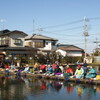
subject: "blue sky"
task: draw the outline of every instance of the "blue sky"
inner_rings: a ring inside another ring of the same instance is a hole
[[[5,29],[15,30],[19,30],[24,32],[30,35],[31,34],[35,33],[44,35],[55,38],[59,40],[58,43],[70,44],[75,45],[79,47],[84,49],[84,38],[83,33],[84,27],[83,29],[84,23],[84,16],[89,19],[89,22],[87,22],[88,31],[89,35],[87,38],[87,52],[92,52],[93,50],[96,46],[96,44],[92,42],[96,41],[96,37],[100,42],[100,0],[0,0],[0,30]],[[95,18],[96,19],[91,19],[91,18]]]

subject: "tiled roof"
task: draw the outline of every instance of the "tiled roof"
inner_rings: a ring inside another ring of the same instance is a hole
[[[45,36],[38,34],[35,34],[28,36],[24,39],[28,40],[31,39],[35,39],[38,40],[36,39],[43,40],[47,40],[58,41],[57,39]]]
[[[67,45],[65,46],[58,46],[57,49],[60,49],[66,51],[84,51],[84,50],[76,46],[72,45]]]
[[[16,30],[12,31],[5,29],[7,30],[4,30],[0,31],[0,35],[7,35],[17,33],[19,33],[23,35],[27,36],[27,34],[21,31]]]

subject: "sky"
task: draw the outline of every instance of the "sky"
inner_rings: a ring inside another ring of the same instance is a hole
[[[58,39],[59,40],[58,43],[63,44],[75,45],[83,49],[85,49],[85,46],[84,46],[86,43],[86,52],[91,53],[96,47],[100,47],[99,45],[100,43],[95,43],[93,42],[100,41],[100,0],[0,0],[0,30],[6,29],[13,30],[17,30],[22,31],[28,34],[28,35],[35,34],[39,34],[54,38]],[[86,42],[85,44],[84,38],[85,38],[83,33],[85,24],[84,23],[84,18],[86,18],[86,31],[87,31],[89,36],[86,37]]]

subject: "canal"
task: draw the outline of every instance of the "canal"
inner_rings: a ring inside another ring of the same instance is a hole
[[[100,98],[100,86],[97,86],[89,84],[85,85],[87,84],[70,83],[62,81],[52,80],[45,80],[36,78],[36,79],[28,77],[26,79],[25,77],[17,78],[13,76],[5,77],[7,76],[0,76],[0,100],[99,100]]]

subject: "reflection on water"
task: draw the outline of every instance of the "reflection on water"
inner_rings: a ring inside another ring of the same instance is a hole
[[[100,86],[88,85],[83,84],[69,83],[57,81],[49,80],[38,79],[30,78],[23,78],[25,77],[20,78],[16,78],[12,76],[7,77],[3,76],[0,76],[0,100],[99,100],[100,96]]]
[[[99,100],[97,99],[96,98],[96,94],[99,94],[100,92],[100,90],[98,91],[96,90],[99,88],[100,89],[100,88],[100,87],[93,86],[93,85],[77,84],[66,84],[65,87],[66,85],[66,90],[68,94],[71,94],[74,90],[74,94],[76,91],[77,99],[80,100],[95,100],[93,99]]]

